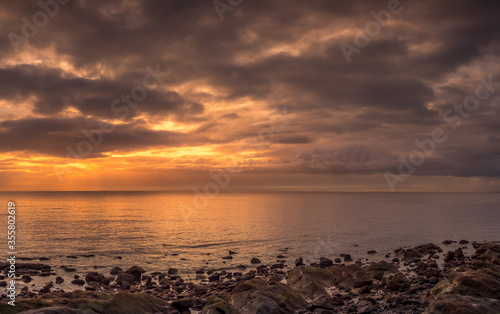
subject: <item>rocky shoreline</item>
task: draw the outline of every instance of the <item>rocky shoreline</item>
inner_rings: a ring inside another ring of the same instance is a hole
[[[301,257],[291,267],[282,262],[264,266],[257,258],[250,260],[251,267],[242,266],[237,272],[198,270],[196,274],[205,279],[198,283],[184,281],[178,270],[171,268],[164,272],[148,273],[143,267],[133,266],[128,269],[114,268],[108,273],[90,272],[83,278],[75,276],[71,283],[83,290],[67,292],[55,288],[65,280],[61,276],[35,291],[26,286],[18,291],[15,308],[9,305],[5,293],[0,297],[0,313],[60,314],[129,313],[197,313],[207,314],[224,313],[420,313],[500,313],[500,242],[472,243],[462,240],[459,248],[450,251],[446,248],[454,241],[444,241],[440,247],[431,243],[408,249],[398,249],[387,255],[385,260],[374,262],[353,261],[349,254],[342,254],[333,260],[323,257],[317,262],[305,266]],[[48,265],[40,263],[17,263],[17,272],[21,277],[15,279],[29,282],[31,276],[53,276],[57,273]],[[468,257],[464,251],[471,244],[477,252]],[[8,264],[0,264],[1,273],[7,273]],[[0,286],[5,286],[7,278],[0,278]]]

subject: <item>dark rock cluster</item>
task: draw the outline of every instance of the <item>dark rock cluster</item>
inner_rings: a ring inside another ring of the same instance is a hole
[[[115,266],[109,273],[89,272],[82,279],[76,274],[71,284],[84,289],[67,292],[53,288],[65,280],[61,277],[56,278],[55,284],[51,281],[37,291],[30,291],[26,285],[18,295],[15,308],[6,304],[8,299],[3,296],[0,302],[0,313],[62,314],[123,313],[188,313],[192,310],[205,314],[226,313],[358,313],[500,313],[500,243],[473,243],[476,253],[468,257],[461,248],[469,243],[462,240],[459,247],[445,252],[439,247],[431,243],[412,248],[400,249],[386,255],[388,260],[363,263],[359,260],[354,262],[350,254],[344,254],[332,259],[321,257],[318,261],[306,266],[302,258],[297,259],[293,268],[289,269],[282,261],[272,264],[266,264],[256,258],[249,262],[255,265],[250,269],[243,265],[235,272],[220,270],[216,271],[200,268],[195,274],[204,280],[197,283],[185,281],[178,269],[170,268],[163,272],[148,273],[143,267],[135,266],[125,270]],[[45,264],[19,264],[21,279],[28,283],[31,277],[55,272]],[[0,264],[0,268],[4,273],[6,265]]]

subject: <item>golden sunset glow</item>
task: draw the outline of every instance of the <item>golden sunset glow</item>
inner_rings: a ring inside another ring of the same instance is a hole
[[[428,10],[422,2],[405,5],[385,22],[372,12],[382,12],[366,4],[350,5],[319,3],[312,5],[301,3],[288,4],[286,14],[280,11],[236,10],[222,22],[213,8],[184,4],[172,10],[134,1],[113,2],[93,7],[84,0],[66,6],[28,41],[14,42],[6,35],[0,62],[0,138],[2,142],[0,157],[0,190],[90,190],[113,189],[167,190],[190,189],[211,182],[210,174],[237,167],[238,171],[227,190],[261,186],[265,188],[314,186],[321,190],[387,191],[388,187],[386,173],[398,174],[402,164],[418,146],[414,143],[428,138],[436,128],[443,129],[447,138],[415,171],[411,178],[397,177],[400,191],[428,189],[458,191],[467,190],[496,191],[500,185],[496,172],[489,173],[499,164],[494,153],[500,137],[495,126],[498,107],[494,93],[482,100],[478,111],[460,114],[453,106],[473,94],[481,80],[498,80],[497,36],[486,26],[483,40],[473,37],[458,14],[446,21],[418,18]],[[0,14],[6,33],[23,36],[21,16],[34,14],[28,5],[11,3]],[[453,29],[464,34],[451,37]],[[451,128],[458,121],[462,124],[459,129]],[[445,118],[450,109],[454,116]]]

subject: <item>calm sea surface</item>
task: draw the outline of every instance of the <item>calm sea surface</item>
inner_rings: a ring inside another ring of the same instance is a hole
[[[100,271],[106,272],[114,266],[127,267],[139,265],[149,271],[164,271],[171,267],[178,268],[184,278],[190,278],[197,268],[216,269],[232,269],[241,264],[248,265],[252,257],[258,257],[265,263],[273,263],[281,253],[290,265],[299,255],[312,262],[319,256],[336,257],[341,253],[349,253],[355,258],[366,258],[366,251],[374,249],[379,253],[369,258],[377,259],[399,247],[416,245],[430,242],[439,243],[446,239],[456,240],[465,239],[472,241],[500,240],[500,194],[446,193],[226,193],[213,198],[201,209],[192,209],[193,193],[119,192],[27,192],[23,193],[0,193],[0,199],[4,205],[2,227],[6,232],[7,224],[7,202],[16,202],[17,220],[17,257],[49,257],[47,263],[55,267],[58,274],[62,274],[59,265],[71,265],[78,269],[78,274],[84,274],[98,266]],[[237,252],[230,261],[221,258],[228,254],[228,249]],[[82,255],[94,253],[95,257],[82,257]],[[67,255],[77,255],[78,259],[69,259]]]

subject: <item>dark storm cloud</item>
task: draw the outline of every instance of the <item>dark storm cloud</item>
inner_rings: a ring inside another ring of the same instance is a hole
[[[159,88],[149,91],[147,97],[103,143],[99,151],[144,149],[158,145],[181,145],[183,141],[213,143],[215,134],[222,126],[245,118],[245,113],[232,109],[212,115],[206,102],[238,104],[246,100],[265,103],[269,109],[286,107],[300,117],[282,134],[275,135],[274,144],[295,145],[302,171],[357,173],[389,171],[397,167],[397,155],[408,150],[414,138],[443,125],[442,112],[472,93],[477,78],[474,71],[467,78],[449,79],[461,68],[474,67],[483,69],[480,64],[499,57],[500,23],[498,17],[499,1],[403,1],[403,12],[392,17],[394,23],[384,27],[359,54],[354,54],[348,64],[338,44],[344,41],[353,43],[354,29],[363,29],[366,23],[374,19],[369,12],[387,9],[387,1],[284,1],[245,1],[220,21],[211,1],[96,1],[74,0],[60,9],[28,44],[21,44],[17,55],[6,38],[9,32],[21,33],[23,15],[29,18],[40,9],[36,1],[13,1],[2,3],[0,50],[5,66],[0,67],[0,99],[13,103],[33,103],[32,116],[0,123],[3,151],[25,150],[60,155],[66,145],[76,144],[81,137],[81,129],[93,129],[100,119],[118,118],[110,108],[112,101],[142,82],[146,67],[158,65],[171,74]],[[471,136],[463,146],[473,151],[467,154],[465,148],[433,156],[418,170],[420,174],[498,176],[497,152],[494,148],[482,149]],[[490,146],[496,145],[500,136],[498,104],[488,103],[463,125],[480,137],[488,137]],[[67,60],[78,71],[95,75],[70,76],[56,65],[27,65],[10,61],[31,51],[29,58],[44,50],[53,51],[55,60]],[[170,117],[185,123],[203,123],[195,127],[198,136],[151,130],[137,118],[141,115],[152,121]],[[266,124],[257,120],[254,125],[241,125],[218,136],[218,141],[225,142],[256,134]],[[342,135],[336,148],[321,147],[322,141],[335,135]],[[77,108],[81,117],[64,119],[60,114],[69,107]],[[211,90],[202,92],[189,90],[201,84]],[[498,75],[500,68],[491,65],[486,70]],[[109,76],[98,75],[101,68],[113,73]],[[369,142],[370,146],[360,145],[361,141]],[[473,165],[474,158],[482,162]]]
[[[125,76],[112,79],[89,79],[77,77],[64,77],[63,71],[27,65],[22,65],[12,68],[0,69],[0,79],[3,83],[0,87],[0,93],[3,99],[14,101],[23,101],[35,96],[34,112],[49,115],[55,114],[70,106],[76,107],[82,114],[108,118],[115,118],[120,116],[110,108],[115,99],[121,100],[122,94],[129,95],[134,87],[142,84],[142,79],[147,72],[145,69],[142,76],[135,73],[129,73]],[[149,90],[144,101],[140,102],[136,110],[131,110],[128,116],[132,117],[142,112],[150,114],[166,114],[174,112],[190,111],[194,113],[203,111],[203,106],[197,103],[186,101],[177,92],[167,91]]]
[[[66,146],[70,146],[74,151],[79,142],[90,140],[88,135],[101,144],[94,145],[92,154],[86,156],[80,153],[79,157],[101,157],[103,152],[120,151],[130,151],[136,149],[143,149],[163,147],[180,147],[188,144],[197,145],[209,142],[206,137],[190,135],[167,131],[157,131],[151,130],[139,122],[119,125],[111,132],[101,132],[102,140],[96,135],[100,125],[99,121],[93,119],[79,118],[66,119],[50,118],[27,118],[20,120],[12,120],[0,122],[0,142],[4,145],[0,146],[0,152],[19,151],[27,151],[63,157],[67,155]]]

